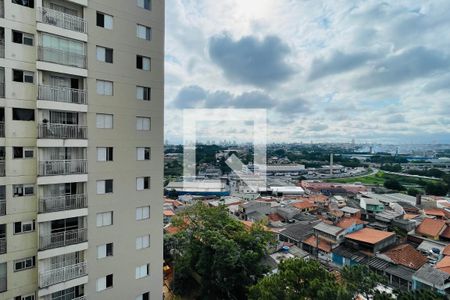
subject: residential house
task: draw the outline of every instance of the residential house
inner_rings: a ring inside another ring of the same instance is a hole
[[[439,236],[443,233],[447,226],[444,220],[437,220],[429,218],[425,218],[419,226],[415,229],[416,234],[425,237],[436,240],[439,240]]]
[[[432,289],[441,294],[445,295],[450,292],[450,274],[435,268],[429,264],[424,264],[413,276],[413,289],[417,290],[424,289]]]
[[[382,231],[370,228],[365,228],[360,230],[346,235],[345,238],[345,244],[350,247],[366,252],[364,253],[374,254],[385,249],[390,246],[395,244],[396,240],[396,236],[394,232],[390,232]]]

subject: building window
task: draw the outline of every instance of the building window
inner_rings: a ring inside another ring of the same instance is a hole
[[[113,94],[113,82],[109,81],[99,80],[97,80],[96,85],[97,94],[99,95],[112,96]]]
[[[136,98],[139,100],[149,101],[151,98],[151,88],[147,87],[137,86],[136,89]]]
[[[143,235],[145,236],[140,236],[136,238],[136,250],[138,250],[148,248],[150,247],[150,235]]]
[[[136,122],[136,130],[145,131],[149,131],[151,127],[151,119],[147,117],[137,117]]]
[[[18,185],[13,185],[13,196],[16,197],[29,196],[34,195],[34,185],[30,184],[16,184]]]
[[[103,245],[97,246],[97,258],[100,259],[111,256],[113,256],[113,243],[109,243]]]
[[[150,293],[148,292],[144,293],[143,294],[136,297],[136,300],[149,300],[150,298]]]
[[[34,72],[19,70],[13,69],[13,81],[18,82],[29,83],[33,83],[34,81]]]
[[[15,222],[14,225],[14,234],[18,234],[32,232],[35,230],[35,220],[31,221],[21,222]]]
[[[97,194],[105,194],[112,193],[113,191],[113,180],[111,179],[107,179],[109,180],[98,180],[97,183]]]
[[[35,265],[35,256],[31,257],[30,257],[14,261],[14,272],[16,272],[24,270],[33,268]]]
[[[96,218],[96,226],[99,227],[109,226],[113,224],[113,212],[111,211],[109,212],[97,213]]]
[[[148,206],[144,206],[146,207],[140,207],[136,208],[136,220],[142,220],[149,219],[150,217],[149,215],[150,211],[150,207]]]
[[[113,161],[113,147],[98,147],[97,150],[97,161],[102,162],[109,161]]]
[[[151,10],[151,0],[137,0],[137,6],[141,8],[148,9],[146,10]]]
[[[34,35],[18,31],[14,30],[12,32],[12,42],[26,45],[33,46],[34,36]]]
[[[113,28],[113,17],[110,15],[105,14],[100,12],[97,12],[96,19],[97,26],[112,30]]]
[[[96,49],[96,56],[98,61],[100,61],[108,63],[113,63],[113,49],[99,46],[97,46]]]
[[[35,119],[35,111],[32,109],[14,108],[13,109],[13,120],[18,121],[34,121]]]
[[[96,284],[96,288],[97,292],[105,290],[105,289],[113,287],[113,274],[109,274],[109,275],[97,279]]]
[[[96,114],[96,127],[100,129],[112,129],[113,127],[113,115],[109,114]]]
[[[150,160],[151,156],[151,151],[150,147],[138,147],[137,150],[137,160],[140,161],[146,160]]]
[[[136,187],[138,191],[147,190],[145,189],[150,189],[150,177],[140,177],[136,178]]]
[[[13,158],[16,159],[29,158],[33,158],[34,156],[34,150],[30,148],[18,147],[13,147]]]
[[[136,65],[137,69],[140,69],[146,71],[150,71],[151,65],[151,59],[148,57],[143,56],[139,55],[137,55],[136,58]]]
[[[26,7],[33,8],[34,8],[34,0],[12,0],[12,3],[21,5]]]
[[[16,300],[35,300],[35,295],[31,294],[31,295],[21,296],[17,296],[13,299]]]
[[[143,265],[136,267],[135,276],[136,280],[137,279],[143,278],[149,276],[150,266],[149,264],[144,264],[146,265]]]
[[[143,25],[137,24],[137,37],[141,39],[149,40],[150,42],[151,38],[151,28]]]

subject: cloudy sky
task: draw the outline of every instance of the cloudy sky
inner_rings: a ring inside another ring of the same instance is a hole
[[[450,143],[450,1],[397,0],[384,3],[380,1],[256,0],[167,0],[166,4],[165,105],[166,140],[179,143],[182,139],[182,110],[189,108],[248,108],[250,116],[253,108],[266,108],[268,112],[268,140],[274,142],[345,141],[395,143]],[[212,140],[232,139],[228,131],[233,126],[220,122],[214,127]],[[243,127],[231,130],[251,137],[251,126]]]

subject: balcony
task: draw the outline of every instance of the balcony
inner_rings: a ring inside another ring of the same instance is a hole
[[[5,122],[1,121],[0,122],[0,138],[6,137],[5,136]]]
[[[5,162],[4,160],[0,160],[0,177],[4,177],[5,175]]]
[[[87,33],[87,22],[82,18],[69,14],[64,13],[47,7],[39,7],[37,10],[37,21],[46,24],[52,25],[61,28],[82,33]]]
[[[4,40],[0,40],[0,58],[4,58],[5,56],[5,44]]]
[[[67,51],[63,51],[58,49],[48,47],[38,46],[38,60],[42,61],[47,62],[82,68],[86,69],[86,55]]]
[[[4,82],[0,82],[0,98],[5,98],[5,84]]]
[[[38,100],[44,100],[51,101],[68,103],[77,104],[87,104],[87,95],[86,90],[76,89],[61,87],[45,85],[39,85],[38,90]]]
[[[67,124],[42,123],[41,123],[38,126],[38,138],[45,139],[87,139],[87,126]]]
[[[0,276],[0,293],[3,292],[5,292],[7,289],[7,277],[5,276]]]
[[[80,277],[87,275],[87,266],[85,261],[80,263],[63,267],[47,271],[39,274],[39,286],[42,288],[59,283],[71,280]]]
[[[7,251],[7,244],[6,237],[1,237],[0,240],[0,254],[5,254]]]
[[[86,208],[87,206],[87,196],[84,194],[76,194],[72,195],[54,196],[45,197],[41,198],[39,202],[39,213],[48,213],[53,212],[70,210]]]
[[[0,216],[2,216],[6,215],[6,201],[7,200],[3,199],[1,200],[0,201]]]
[[[39,170],[38,175],[41,176],[70,175],[79,174],[87,174],[87,159],[74,159],[72,160],[57,160],[39,161]]]
[[[73,297],[73,294],[67,294],[69,295],[65,295],[54,297],[53,297],[50,295],[45,296],[43,299],[44,300],[86,300],[88,299],[85,295],[74,298],[70,298]]]
[[[40,236],[39,241],[40,242],[39,247],[40,250],[44,250],[62,247],[81,243],[87,241],[87,228],[80,228],[82,229],[77,229],[48,234],[49,235]]]

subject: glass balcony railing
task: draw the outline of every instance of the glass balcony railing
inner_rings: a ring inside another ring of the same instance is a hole
[[[86,90],[61,87],[46,85],[39,85],[38,90],[38,100],[45,100],[50,101],[70,103],[79,104],[87,104],[87,95]]]
[[[67,124],[42,123],[38,125],[38,138],[45,139],[87,139],[87,126]]]
[[[38,59],[41,61],[59,64],[76,67],[81,68],[86,68],[86,55],[62,50],[48,47],[38,46]]]
[[[87,207],[87,196],[84,194],[76,194],[72,195],[52,196],[42,197],[39,202],[39,213],[45,213],[61,211],[79,209]]]
[[[87,159],[74,159],[72,160],[54,160],[40,161],[39,166],[38,175],[41,176],[68,175],[75,174],[87,174]]]
[[[82,18],[45,7],[39,7],[37,10],[37,21],[43,23],[56,26],[60,28],[67,29],[73,31],[84,33],[87,33],[87,22]]]
[[[44,250],[62,247],[81,243],[87,241],[87,228],[81,228],[79,229],[69,230],[60,232],[52,233],[47,235],[43,235],[39,237],[39,249]]]
[[[85,261],[80,263],[66,266],[46,271],[39,274],[39,286],[42,288],[59,283],[71,280],[80,277],[87,275],[87,265]]]

